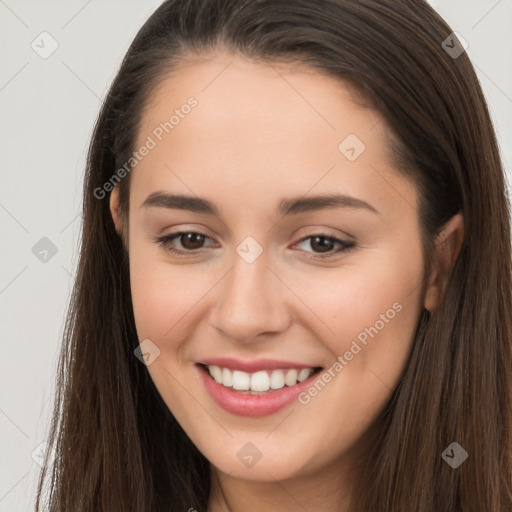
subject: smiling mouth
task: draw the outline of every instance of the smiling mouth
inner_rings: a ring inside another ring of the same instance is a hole
[[[292,387],[304,381],[323,369],[320,367],[316,367],[296,369],[291,368],[285,369],[263,370],[252,373],[212,365],[198,364],[211,378],[224,387],[238,392],[242,394],[258,395],[265,394],[280,390],[285,387]]]

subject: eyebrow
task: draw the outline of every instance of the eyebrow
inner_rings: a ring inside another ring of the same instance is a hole
[[[353,208],[364,209],[379,215],[381,214],[370,204],[360,199],[345,195],[339,194],[327,194],[314,196],[285,199],[281,200],[278,206],[278,213],[284,216],[325,209],[342,208]],[[158,207],[162,208],[186,210],[199,213],[203,213],[220,217],[220,211],[213,203],[206,199],[192,196],[169,194],[161,191],[157,191],[149,195],[140,208]]]

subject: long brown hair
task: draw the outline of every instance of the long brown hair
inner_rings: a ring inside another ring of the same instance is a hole
[[[209,463],[188,438],[164,403],[143,364],[133,355],[138,343],[130,295],[128,254],[112,223],[108,199],[98,199],[98,191],[132,155],[143,109],[154,87],[182,58],[223,47],[249,58],[273,62],[303,62],[353,84],[385,118],[393,133],[396,168],[412,179],[420,192],[420,219],[427,263],[441,226],[458,211],[463,213],[465,229],[464,243],[448,283],[442,305],[420,321],[405,373],[378,423],[378,432],[368,450],[354,498],[354,512],[512,511],[512,325],[512,269],[510,215],[503,169],[486,102],[468,55],[450,49],[461,49],[449,26],[424,0],[167,0],[144,24],[130,47],[103,104],[90,145],[84,186],[83,225],[79,264],[59,362],[54,414],[48,441],[56,456],[52,466],[49,452],[38,484],[37,511],[47,490],[47,509],[52,512],[177,511],[206,511],[210,487]],[[468,453],[467,461],[452,469],[441,454],[454,441]],[[119,182],[122,213],[127,219],[130,173]]]

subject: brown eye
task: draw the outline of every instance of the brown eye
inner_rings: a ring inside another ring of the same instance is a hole
[[[161,245],[168,252],[183,256],[203,249],[206,240],[210,240],[210,237],[202,233],[196,232],[179,232],[177,233],[155,238],[155,242]]]
[[[201,248],[204,242],[205,236],[199,233],[190,232],[192,233],[184,233],[179,236],[180,241],[182,246],[186,249],[192,250]]]
[[[297,245],[302,245],[305,255],[309,258],[315,258],[319,259],[333,257],[340,253],[347,252],[355,248],[356,243],[346,241],[330,235],[320,234],[316,234],[303,238]]]
[[[311,237],[310,245],[312,249],[318,252],[328,252],[332,250],[334,246],[334,239],[330,237],[320,236]]]

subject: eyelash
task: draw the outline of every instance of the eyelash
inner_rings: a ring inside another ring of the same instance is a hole
[[[309,239],[317,238],[324,238],[332,242],[340,244],[341,247],[327,254],[317,253],[310,254],[312,253],[307,253],[307,258],[324,260],[330,258],[331,258],[340,253],[347,253],[355,249],[356,245],[355,243],[346,241],[324,233],[318,233],[302,238],[296,243],[299,244]],[[176,238],[178,238],[182,235],[188,234],[201,235],[207,238],[211,238],[204,233],[196,231],[182,231],[173,234],[160,237],[155,237],[154,241],[163,247],[166,251],[174,254],[178,256],[187,256],[193,253],[199,252],[202,248],[191,250],[182,250],[171,247],[169,243]]]

